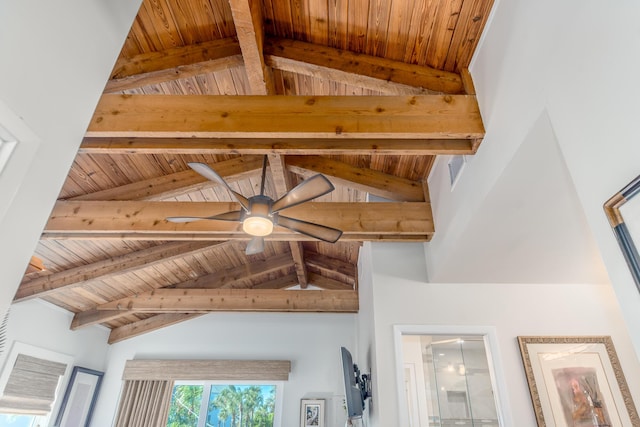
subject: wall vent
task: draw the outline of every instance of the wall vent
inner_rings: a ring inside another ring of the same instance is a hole
[[[459,179],[466,162],[465,156],[461,155],[455,155],[450,158],[448,164],[450,180],[451,188],[452,190]]]

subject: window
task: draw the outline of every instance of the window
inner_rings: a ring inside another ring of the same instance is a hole
[[[43,427],[48,425],[51,415],[59,408],[62,385],[67,383],[69,371],[73,361],[72,357],[18,342],[14,342],[5,362],[0,378],[0,426],[17,427]]]
[[[230,383],[210,382],[196,383],[192,382],[176,382],[173,389],[167,424],[167,427],[232,427],[241,425],[251,427],[272,427],[279,424],[276,419],[280,417],[280,408],[282,400],[278,395],[282,387],[280,382],[270,383]]]
[[[46,425],[46,417],[32,416],[28,415],[10,414],[0,414],[0,426],[7,427],[40,427]]]
[[[282,400],[282,385],[288,380],[292,362],[284,360],[151,360],[137,359],[127,361],[123,374],[123,387],[115,423],[115,427],[146,427],[150,425],[165,425],[171,427],[239,427],[242,419],[242,427],[277,427],[281,425],[280,407]]]

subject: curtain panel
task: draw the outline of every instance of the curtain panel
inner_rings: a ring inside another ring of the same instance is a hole
[[[169,380],[125,380],[123,387],[122,393],[115,425],[117,427],[165,427],[167,422],[168,412],[172,394],[173,386],[173,381]]]

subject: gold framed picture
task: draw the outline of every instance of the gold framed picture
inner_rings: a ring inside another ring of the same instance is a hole
[[[541,337],[518,337],[526,375],[537,421],[539,427],[563,427],[567,426],[584,427],[611,427],[636,426],[640,425],[640,420],[611,339],[607,336],[565,337]]]

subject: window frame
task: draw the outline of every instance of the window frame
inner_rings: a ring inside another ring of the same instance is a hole
[[[284,396],[284,381],[267,381],[261,380],[257,381],[245,380],[175,380],[172,386],[187,385],[203,385],[203,393],[198,423],[197,427],[205,427],[206,416],[208,411],[208,404],[212,385],[223,385],[246,386],[256,385],[257,386],[275,386],[274,424],[274,427],[280,427],[282,419],[282,411]]]

